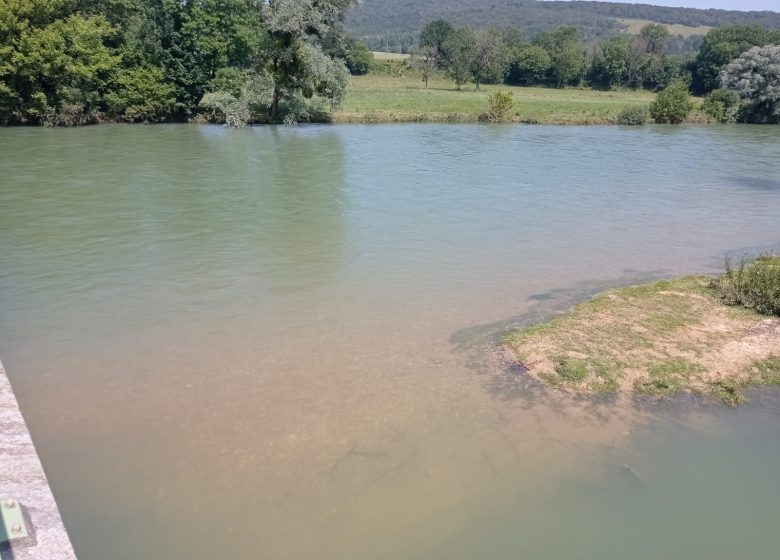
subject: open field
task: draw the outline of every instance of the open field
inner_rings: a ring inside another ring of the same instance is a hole
[[[389,52],[374,51],[372,52],[375,61],[400,61],[408,59],[410,56],[409,54]]]
[[[704,35],[714,27],[700,25],[696,27],[679,24],[667,24],[663,24],[666,27],[671,35],[680,35],[684,37],[689,37],[695,35]],[[620,23],[626,26],[625,32],[632,34],[638,34],[642,27],[650,23],[656,23],[649,20],[620,18],[616,20]]]
[[[629,106],[648,106],[655,96],[652,92],[627,90],[615,91],[602,91],[575,88],[559,89],[536,87],[518,87],[499,85],[483,85],[479,91],[474,91],[473,83],[464,85],[461,91],[457,91],[453,83],[439,75],[432,77],[427,88],[417,73],[405,69],[397,64],[393,73],[376,73],[352,78],[344,105],[332,115],[332,122],[413,122],[417,121],[460,122],[476,121],[487,109],[487,95],[498,89],[507,90],[513,93],[516,109],[515,122],[553,124],[613,124],[619,112]]]
[[[745,400],[740,387],[751,384],[780,384],[780,318],[760,314],[750,309],[727,306],[718,299],[709,277],[685,277],[607,292],[575,307],[567,314],[542,324],[510,334],[504,341],[531,375],[551,385],[576,391],[619,391],[625,394],[633,392],[661,395],[684,391],[713,396],[731,404],[737,404]]]

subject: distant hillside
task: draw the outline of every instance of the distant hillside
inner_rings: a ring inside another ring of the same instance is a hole
[[[591,1],[486,0],[363,0],[362,5],[348,14],[347,21],[348,30],[365,41],[375,50],[407,50],[415,44],[418,32],[425,23],[442,17],[457,25],[468,25],[476,27],[519,27],[529,39],[540,32],[564,25],[575,25],[586,42],[632,31],[632,25],[618,20],[642,20],[685,26],[684,30],[677,28],[686,39],[678,43],[677,51],[696,47],[697,34],[695,28],[701,27],[701,36],[711,27],[732,24],[758,24],[771,29],[780,28],[780,12],[748,12],[724,10],[662,7],[643,4],[631,4]]]

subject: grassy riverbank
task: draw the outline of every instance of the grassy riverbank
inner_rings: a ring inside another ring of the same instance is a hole
[[[388,64],[386,71],[352,77],[343,107],[332,114],[332,122],[475,122],[487,109],[487,96],[498,89],[511,91],[515,100],[516,122],[547,124],[614,124],[619,113],[627,107],[648,107],[656,94],[643,90],[600,91],[589,89],[568,88],[564,89],[487,85],[475,92],[473,84],[467,84],[458,92],[452,82],[437,74],[431,77],[427,89],[418,73],[404,69],[401,65]]]
[[[658,282],[607,292],[575,307],[567,314],[546,323],[512,333],[504,341],[532,376],[553,386],[584,392],[622,391],[661,395],[684,391],[713,396],[736,405],[744,400],[741,388],[750,384],[780,384],[780,318],[760,314],[751,309],[726,305],[718,298],[711,277],[685,277],[675,280]]]

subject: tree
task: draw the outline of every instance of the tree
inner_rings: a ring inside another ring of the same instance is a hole
[[[434,50],[427,46],[420,55],[410,57],[409,64],[410,68],[419,72],[421,76],[421,79],[425,84],[426,89],[431,75],[436,68],[436,55]]]
[[[419,46],[423,49],[428,48],[433,50],[435,62],[439,68],[444,68],[446,61],[444,44],[450,36],[456,30],[447,20],[439,19],[429,23],[422,29],[419,39]]]
[[[363,42],[351,37],[347,37],[345,41],[346,46],[344,56],[345,63],[351,75],[364,75],[368,73],[373,62],[373,54]]]
[[[68,15],[68,4],[63,0],[2,0],[0,4],[0,122],[15,123],[83,124],[95,120],[104,107],[103,96],[109,88],[112,74],[118,69],[119,59],[108,46],[116,32],[103,16]]]
[[[748,122],[761,123],[780,123],[780,45],[768,45],[761,47],[753,47],[728,64],[722,72],[720,77],[722,85],[737,92],[741,99],[740,112],[740,118]]]
[[[164,74],[162,69],[158,67],[137,67],[129,69],[123,69],[115,76],[113,90],[106,95],[106,100],[109,112],[120,119],[135,122],[139,121],[148,122],[164,120],[172,111],[176,104],[175,89],[173,85],[164,81]]]
[[[324,53],[318,41],[323,35],[336,32],[336,23],[341,19],[348,8],[356,4],[358,0],[268,0],[264,13],[264,18],[270,37],[267,53],[269,61],[261,69],[267,71],[272,83],[271,88],[273,92],[268,112],[270,118],[275,119],[278,115],[280,100],[298,104],[302,99],[308,99],[316,94],[328,100],[333,107],[339,105],[343,99],[348,81],[349,73],[343,61],[331,57]]]
[[[442,45],[446,63],[445,70],[445,74],[454,81],[458,89],[472,77],[473,63],[476,53],[476,38],[474,32],[467,28],[460,28],[453,32]]]
[[[615,37],[602,44],[600,49],[595,56],[588,73],[588,77],[591,82],[596,85],[608,89],[626,83],[630,47],[627,41],[621,37]]]
[[[650,105],[650,113],[654,120],[660,123],[679,124],[688,116],[693,109],[694,105],[688,90],[688,86],[683,82],[675,82],[657,94],[656,98]]]
[[[649,23],[642,27],[638,36],[639,40],[647,54],[661,56],[665,54],[666,42],[669,36],[668,29],[663,25],[656,23]]]
[[[503,80],[506,73],[508,53],[501,36],[497,31],[483,30],[474,33],[474,53],[471,71],[476,90],[479,90],[480,83],[495,83]]]
[[[692,87],[695,93],[704,94],[720,86],[719,75],[722,68],[731,61],[752,47],[766,45],[770,40],[770,35],[765,29],[757,25],[731,25],[714,29],[708,32],[705,37],[695,61]]]
[[[526,44],[516,48],[510,53],[507,80],[508,84],[525,85],[535,85],[543,82],[552,64],[552,59],[545,49],[537,45]]]
[[[551,59],[551,77],[558,87],[579,82],[585,73],[586,67],[585,54],[578,40],[576,28],[569,26],[563,26],[552,32],[539,34],[535,42],[547,51]]]
[[[346,35],[342,27],[341,25],[333,26],[327,34],[320,37],[319,42],[324,53],[331,57],[343,60],[349,70],[351,75],[364,75],[368,73],[373,62],[373,54],[363,42],[355,38]]]

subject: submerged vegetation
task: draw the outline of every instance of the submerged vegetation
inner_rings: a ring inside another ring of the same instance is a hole
[[[575,307],[567,314],[551,321],[509,334],[504,341],[531,374],[553,386],[580,391],[610,392],[619,391],[663,395],[686,391],[711,396],[733,405],[744,401],[743,387],[753,384],[780,384],[780,306],[780,258],[766,255],[751,263],[729,268],[723,277],[689,277],[646,284],[607,292]]]

